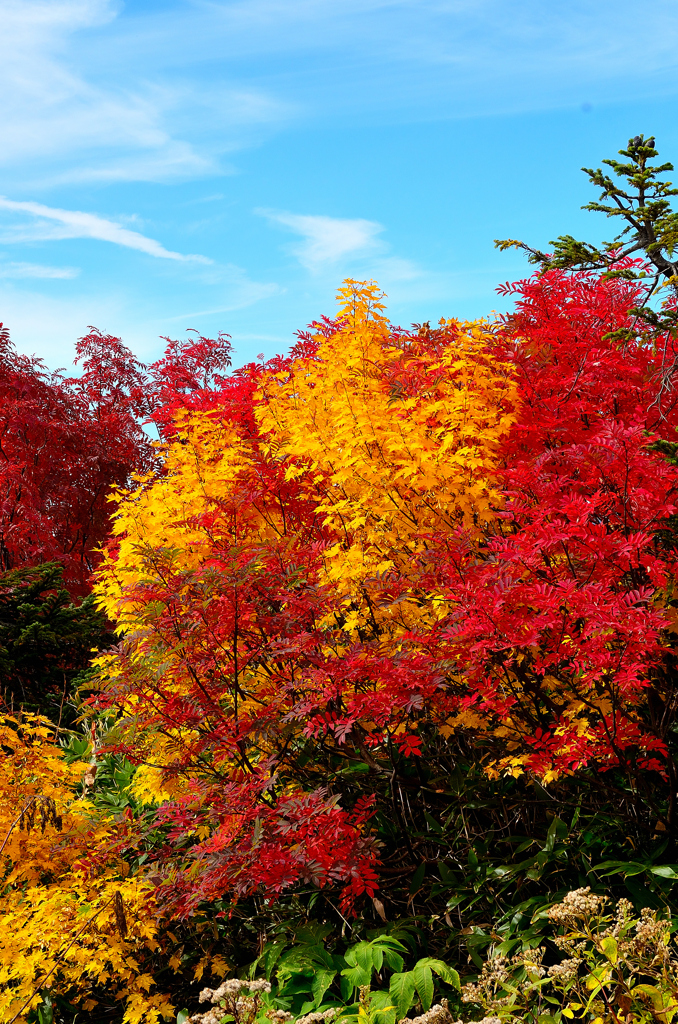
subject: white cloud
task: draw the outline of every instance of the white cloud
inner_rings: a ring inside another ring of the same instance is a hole
[[[213,308],[200,309],[163,318],[163,322],[172,323],[205,316],[210,316],[246,308],[267,298],[281,294],[284,290],[277,283],[252,280],[242,268],[231,264],[221,265],[215,264],[204,274],[211,285],[217,285],[226,299]]]
[[[104,290],[90,288],[81,294],[70,295],[60,292],[45,294],[40,291],[40,282],[4,280],[0,281],[0,319],[9,330],[13,342],[19,351],[29,355],[36,353],[52,368],[70,366],[73,360],[76,339],[86,334],[90,324],[121,337],[143,358],[143,342],[156,337],[159,332],[149,333],[147,339],[129,314],[129,304],[116,288]]]
[[[138,232],[125,228],[114,222],[90,213],[60,209],[33,202],[16,202],[0,196],[0,209],[29,214],[39,220],[25,227],[13,228],[2,235],[4,241],[50,240],[72,238],[88,238],[101,240],[143,252],[155,257],[182,261],[213,262],[201,255],[185,255],[166,249],[158,242]],[[50,222],[55,222],[61,226],[55,229]]]
[[[0,0],[0,138],[0,165],[34,185],[144,181],[177,181],[224,173],[223,157],[295,117],[373,121],[388,109],[408,118],[457,117],[603,102],[641,94],[664,95],[674,90],[678,20],[676,0],[651,0],[639,21],[633,0],[554,0],[546,5],[535,0],[349,0],[167,0],[146,4],[107,0]]]
[[[239,147],[252,128],[288,118],[291,108],[257,87],[212,81],[207,89],[194,75],[182,78],[173,52],[173,69],[158,68],[162,45],[154,39],[142,57],[128,59],[134,46],[115,34],[121,20],[128,29],[139,17],[119,0],[0,0],[0,90],[4,98],[0,110],[0,166],[28,168],[32,183],[43,185],[86,182],[174,181],[221,173],[220,154]],[[167,12],[157,9],[151,19],[157,32],[161,29]],[[174,24],[173,47],[181,47],[181,27]]]
[[[649,0],[639,20],[636,0],[550,0],[417,0],[238,0],[186,0],[147,9],[132,18],[130,3],[110,29],[126,67],[132,71],[150,58],[155,72],[165,76],[175,67],[199,77],[201,67],[223,61],[249,84],[263,82],[312,117],[323,116],[328,124],[342,114],[362,123],[388,108],[408,117],[462,117],[579,105],[582,97],[596,103],[637,96],[640,84],[661,96],[673,92],[678,38],[678,8],[674,0]]]
[[[301,264],[311,271],[315,272],[351,257],[364,256],[377,250],[380,246],[376,236],[385,229],[377,222],[361,219],[347,219],[318,215],[299,215],[282,211],[258,210],[256,212],[302,236],[303,242],[289,247]]]
[[[24,262],[12,262],[5,264],[0,264],[0,278],[25,279],[29,278],[42,279],[73,279],[80,273],[79,268],[69,267],[56,267]]]

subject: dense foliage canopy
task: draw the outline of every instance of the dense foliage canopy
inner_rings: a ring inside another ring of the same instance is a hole
[[[3,864],[0,1021],[117,1020],[152,1023],[196,1003],[200,979],[261,971],[269,981],[205,990],[217,1008],[195,1020],[278,1021],[348,1005],[364,1024],[393,1024],[418,1005],[427,1024],[446,1024],[447,1004],[431,1009],[435,973],[442,993],[513,1020],[508,1005],[530,1015],[542,961],[531,950],[577,917],[548,909],[572,889],[614,889],[619,937],[645,927],[647,936],[623,960],[664,986],[654,1019],[671,1020],[671,956],[661,917],[678,874],[676,620],[678,394],[672,381],[674,300],[654,319],[647,301],[658,283],[635,252],[614,251],[599,266],[549,265],[505,290],[516,298],[512,314],[486,321],[393,327],[374,282],[345,281],[335,317],[312,324],[287,355],[231,372],[228,338],[169,342],[163,359],[146,368],[118,340],[93,332],[79,344],[84,376],[70,379],[17,355],[2,334],[0,672],[5,702],[0,729],[6,769],[0,789],[0,848]],[[583,896],[588,945],[577,984],[605,992],[606,921],[598,897]],[[573,977],[553,985],[549,1024],[574,1015],[564,1000]],[[616,989],[637,1008],[648,995],[620,974]],[[482,969],[482,951],[519,959]],[[645,166],[652,147],[640,140],[628,149]],[[154,445],[142,427],[150,420],[160,435]],[[603,1012],[593,1001],[581,1020]]]

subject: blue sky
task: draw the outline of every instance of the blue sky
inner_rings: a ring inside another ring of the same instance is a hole
[[[593,197],[580,166],[597,166],[636,133],[656,134],[662,157],[677,162],[678,3],[668,0],[485,0],[0,0],[0,314],[20,350],[38,353],[52,367],[69,365],[74,341],[91,324],[121,337],[145,360],[161,352],[160,335],[182,336],[187,328],[232,333],[239,362],[287,349],[296,328],[335,308],[334,295],[343,277],[375,278],[387,292],[389,315],[397,323],[483,315],[503,307],[495,286],[523,275],[527,266],[518,254],[494,251],[494,237],[520,237],[542,247],[559,232],[604,238],[607,226],[578,207]]]

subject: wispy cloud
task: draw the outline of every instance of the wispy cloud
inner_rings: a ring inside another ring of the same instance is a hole
[[[124,4],[114,0],[0,0],[0,88],[4,100],[0,113],[0,165],[42,185],[144,181],[179,181],[224,173],[224,156],[290,121],[348,118],[365,123],[391,109],[412,118],[457,118],[607,101],[649,90],[657,96],[674,90],[678,20],[676,0],[652,0],[639,20],[634,0],[561,0],[545,5],[537,0],[349,0],[211,0]]]
[[[232,264],[221,265],[215,264],[210,270],[205,272],[211,284],[218,285],[225,299],[214,307],[205,308],[163,318],[166,323],[185,321],[195,318],[230,312],[245,308],[272,296],[281,294],[284,290],[276,282],[264,282],[252,280],[243,269]]]
[[[116,40],[115,59],[125,61],[132,77],[142,62],[150,77],[162,62],[162,77],[173,64],[198,77],[203,67],[223,61],[251,87],[260,82],[297,106],[302,116],[347,117],[364,123],[386,108],[417,117],[464,117],[577,105],[580,96],[599,102],[637,96],[639,87],[653,88],[655,96],[675,89],[669,70],[677,65],[678,9],[674,0],[651,0],[639,20],[636,0],[557,0],[547,5],[541,0],[357,0],[229,0],[189,1],[160,7],[144,4],[145,12],[132,17],[129,3],[110,28]]]
[[[161,243],[138,232],[125,228],[114,222],[87,212],[65,210],[34,202],[16,202],[0,196],[0,209],[32,215],[37,221],[25,227],[12,228],[1,236],[4,241],[48,240],[72,238],[89,238],[108,242],[145,253],[154,257],[174,260],[198,262],[208,264],[213,262],[206,257],[198,255],[186,255],[166,249]],[[55,229],[53,223],[62,225]]]
[[[381,224],[370,220],[337,218],[321,215],[303,215],[263,209],[254,211],[302,236],[302,242],[290,246],[290,250],[308,270],[315,272],[351,257],[363,256],[376,251],[380,247],[377,237],[384,229]]]
[[[0,113],[0,166],[27,169],[31,182],[47,185],[87,182],[179,181],[223,172],[222,153],[239,148],[255,129],[290,118],[291,104],[270,95],[266,88],[212,79],[205,89],[199,69],[187,74],[185,59],[177,70],[182,27],[175,23],[171,32],[172,55],[164,67],[160,37],[149,43],[140,61],[132,38],[130,62],[124,39],[114,37],[121,24],[134,35],[140,14],[115,0],[0,0],[0,87],[4,100]],[[157,33],[162,31],[168,13],[161,6],[153,12],[151,23]],[[210,16],[202,18],[208,31]],[[200,60],[195,52],[188,64]]]
[[[10,262],[5,264],[0,263],[0,278],[23,279],[74,279],[80,272],[79,268],[71,267],[56,267],[24,262]]]

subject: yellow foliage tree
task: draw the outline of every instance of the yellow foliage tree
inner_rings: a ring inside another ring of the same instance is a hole
[[[339,329],[320,339],[314,358],[293,363],[289,371],[263,380],[258,417],[262,429],[270,439],[270,457],[287,460],[287,478],[299,478],[304,488],[323,487],[317,510],[334,541],[324,552],[326,578],[346,601],[349,629],[376,615],[377,604],[368,597],[376,581],[393,570],[412,581],[413,614],[403,617],[404,603],[400,596],[398,617],[404,627],[437,609],[442,614],[438,595],[422,593],[417,583],[417,555],[425,550],[432,535],[452,533],[461,527],[478,535],[502,503],[493,479],[499,446],[515,418],[518,396],[511,367],[495,359],[492,334],[487,324],[441,321],[437,332],[425,326],[415,338],[395,332],[383,314],[384,306],[376,285],[347,280],[339,293]]]
[[[434,625],[445,613],[446,599],[426,583],[425,558],[430,536],[465,534],[473,545],[502,503],[493,479],[502,442],[515,418],[517,393],[510,367],[496,358],[490,326],[443,321],[437,328],[405,333],[389,326],[377,286],[348,280],[340,293],[338,321],[290,357],[234,380],[211,406],[179,415],[174,436],[163,448],[163,472],[118,495],[114,527],[117,542],[105,559],[96,588],[100,605],[126,636],[117,651],[98,660],[104,702],[120,712],[116,736],[132,745],[138,768],[134,793],[182,822],[196,844],[207,843],[199,861],[206,873],[215,834],[242,858],[229,877],[247,879],[248,829],[263,830],[256,806],[271,812],[279,800],[323,784],[321,767],[300,753],[304,743],[331,722],[337,750],[379,729],[397,737],[427,712],[420,698],[416,712],[363,663],[354,646],[369,638],[374,656],[395,662],[405,633],[415,625]],[[355,653],[345,692],[339,693],[338,664]]]
[[[69,765],[55,740],[53,725],[34,716],[0,716],[0,743],[4,753],[0,789],[0,851],[3,873],[3,898],[0,904],[0,1018],[5,1024],[27,1021],[29,1012],[42,1003],[44,992],[57,991],[87,1012],[95,1009],[100,992],[123,1003],[126,1024],[153,1024],[172,1010],[166,997],[150,991],[155,985],[144,966],[157,948],[153,887],[139,876],[130,876],[126,861],[110,852],[115,846],[115,824],[101,819],[84,793],[83,775],[88,767],[83,761]]]

